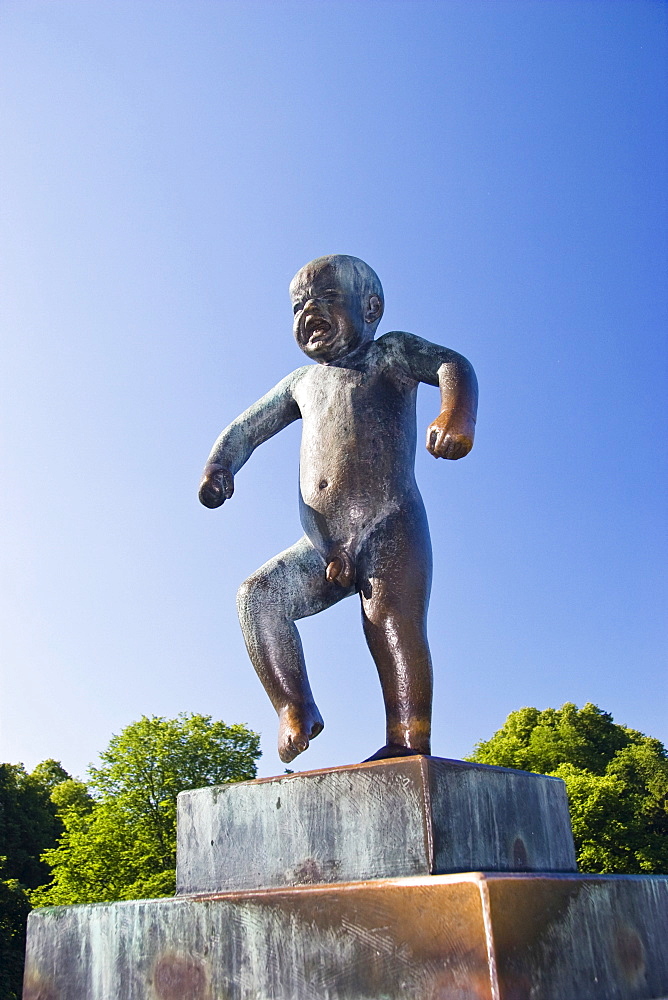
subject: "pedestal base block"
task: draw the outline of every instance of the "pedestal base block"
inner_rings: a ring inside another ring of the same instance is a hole
[[[467,874],[330,885],[37,910],[30,915],[24,1000],[653,1000],[668,997],[668,877],[512,875]]]

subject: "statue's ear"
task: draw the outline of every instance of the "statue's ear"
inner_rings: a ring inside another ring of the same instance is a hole
[[[371,324],[379,321],[382,316],[384,308],[382,300],[377,295],[373,294],[368,298],[364,316],[365,323]]]

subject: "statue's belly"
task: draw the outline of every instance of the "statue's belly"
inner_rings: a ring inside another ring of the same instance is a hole
[[[372,528],[391,513],[404,505],[416,489],[411,464],[406,468],[405,456],[385,450],[381,455],[371,454],[353,438],[344,452],[331,448],[309,448],[308,441],[303,443],[300,466],[300,513],[304,530],[315,546],[326,556],[335,548],[342,546],[348,550],[352,556]]]
[[[303,423],[300,459],[301,520],[306,534],[326,558],[335,548],[343,546],[353,554],[373,526],[406,502],[415,489],[413,468],[415,441],[414,403],[392,387],[388,380],[371,374],[336,369],[314,371],[303,399],[299,400]]]

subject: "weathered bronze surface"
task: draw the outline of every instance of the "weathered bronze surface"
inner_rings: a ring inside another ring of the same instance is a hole
[[[294,335],[302,351],[317,364],[299,368],[231,423],[215,442],[204,471],[199,496],[205,507],[217,508],[234,494],[234,476],[260,444],[300,417],[303,423],[300,463],[300,513],[305,535],[290,548],[269,561],[240,586],[238,598],[239,615],[249,655],[279,717],[278,753],[285,763],[294,759],[324,727],[311,691],[295,621],[314,614],[355,593],[360,594],[364,633],[380,677],[386,713],[386,743],[371,759],[430,753],[432,670],[426,631],[426,616],[431,580],[431,548],[425,511],[414,476],[416,437],[415,395],[420,382],[441,387],[441,411],[427,430],[427,448],[434,457],[459,460],[473,445],[478,387],[472,366],[460,354],[404,332],[391,332],[373,340],[384,309],[383,291],[376,273],[361,260],[346,255],[321,257],[302,268],[289,286],[294,312]]]
[[[560,779],[514,770],[420,755],[306,772],[185,792],[178,797],[177,893],[187,894],[475,871],[575,872],[576,867],[565,786]]]
[[[495,875],[474,874],[438,876],[99,905],[36,910],[30,916],[24,1000],[498,1000],[654,1000],[668,996],[668,878],[659,876]]]

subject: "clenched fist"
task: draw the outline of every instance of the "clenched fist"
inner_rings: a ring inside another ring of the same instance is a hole
[[[231,471],[213,462],[205,467],[199,487],[199,501],[208,508],[214,509],[219,507],[234,494],[234,478]]]
[[[452,415],[440,414],[430,425],[427,431],[427,438],[426,445],[427,449],[434,457],[455,460],[465,456],[469,453],[473,445],[475,429],[475,420],[469,416]]]

